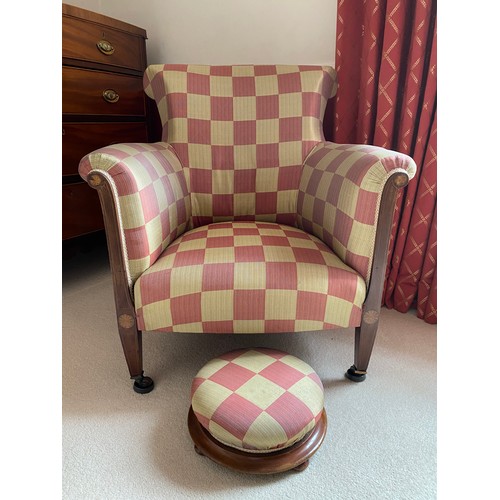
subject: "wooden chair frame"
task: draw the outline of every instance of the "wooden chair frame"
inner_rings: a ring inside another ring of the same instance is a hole
[[[123,350],[131,378],[135,380],[134,391],[142,393],[150,392],[154,385],[150,377],[144,377],[142,349],[142,332],[138,330],[135,309],[128,281],[118,212],[112,187],[106,175],[93,171],[88,178],[89,185],[97,189],[103,213],[112,276],[118,328]],[[354,364],[348,369],[345,375],[351,380],[359,382],[365,379],[378,328],[387,261],[387,255],[391,232],[393,215],[398,191],[409,183],[409,176],[403,172],[396,172],[390,176],[385,185],[381,197],[370,281],[365,302],[363,303],[361,324],[355,330]]]

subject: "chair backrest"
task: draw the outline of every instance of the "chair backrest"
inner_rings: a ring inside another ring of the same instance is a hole
[[[323,140],[323,117],[328,99],[334,96],[337,88],[336,74],[332,67],[324,66],[259,65],[220,66],[168,65],[149,65],[144,76],[145,93],[156,101],[163,127],[162,140],[172,145],[183,166],[191,196],[193,227],[213,222],[232,220],[261,220],[296,225],[297,200],[300,177],[304,160],[315,145]]]

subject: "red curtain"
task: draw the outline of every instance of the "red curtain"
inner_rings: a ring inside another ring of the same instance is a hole
[[[383,304],[402,312],[416,306],[418,316],[430,323],[437,323],[437,230],[437,211],[436,206],[437,168],[437,77],[436,0],[339,0],[338,7],[336,58],[339,86],[326,134],[328,139],[338,143],[360,143],[381,146],[408,154],[415,160],[418,170],[416,176],[398,196],[389,249]]]

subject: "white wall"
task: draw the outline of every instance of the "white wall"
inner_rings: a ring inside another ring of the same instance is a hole
[[[335,0],[121,0],[66,0],[67,3],[110,16],[146,29],[148,35],[147,48],[149,63],[252,64],[334,64],[337,4]]]

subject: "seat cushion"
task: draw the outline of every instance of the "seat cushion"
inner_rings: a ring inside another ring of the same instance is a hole
[[[220,222],[193,229],[175,240],[149,269],[140,276],[134,287],[135,303],[139,329],[151,331],[200,332],[211,333],[264,333],[309,331],[360,325],[361,308],[366,292],[365,282],[357,273],[346,265],[319,239],[299,229],[275,223],[259,222]]]
[[[193,381],[191,391],[191,405],[200,424],[216,439],[224,444],[244,451],[255,452],[267,452],[289,447],[307,435],[315,426],[321,417],[324,404],[324,395],[322,383],[315,371],[306,363],[296,357],[278,350],[263,348],[248,348],[229,352],[209,361],[198,373]]]

